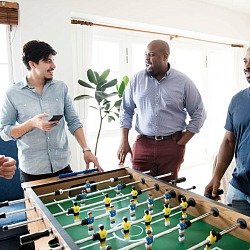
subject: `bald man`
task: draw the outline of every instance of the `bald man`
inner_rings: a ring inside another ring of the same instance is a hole
[[[147,46],[145,53],[145,61],[146,69],[135,74],[126,88],[123,97],[120,112],[121,141],[117,153],[120,163],[124,163],[127,154],[130,153],[132,157],[132,166],[134,170],[144,171],[151,170],[150,175],[155,176],[173,172],[172,176],[163,178],[166,182],[178,177],[178,173],[184,160],[185,150],[186,145],[193,136],[199,132],[206,118],[205,111],[201,96],[195,85],[189,77],[171,67],[169,61],[170,49],[168,43],[162,40],[153,40]],[[132,150],[128,140],[129,132],[132,127],[132,122],[134,113],[136,117],[135,124],[135,130],[139,133]],[[190,120],[186,123],[189,114]]]

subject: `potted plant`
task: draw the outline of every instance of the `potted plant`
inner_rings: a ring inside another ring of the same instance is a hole
[[[96,106],[88,106],[98,111],[100,120],[95,147],[95,156],[97,153],[97,149],[100,136],[102,128],[103,120],[106,118],[110,122],[115,121],[119,116],[121,102],[123,93],[127,84],[128,84],[129,80],[128,76],[124,76],[121,83],[117,85],[117,79],[110,80],[112,81],[107,80],[110,72],[110,69],[105,70],[102,74],[99,74],[95,71],[88,69],[87,72],[87,76],[89,83],[82,80],[78,80],[78,83],[85,88],[93,92],[93,94],[86,94],[80,95],[74,98],[75,101],[82,100],[86,100],[94,98],[96,101]],[[115,87],[116,91],[112,91]],[[113,92],[108,92],[110,90]],[[110,98],[115,97],[117,98]]]

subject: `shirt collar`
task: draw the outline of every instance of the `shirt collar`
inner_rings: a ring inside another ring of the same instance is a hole
[[[30,86],[27,80],[27,76],[26,75],[21,83],[20,89],[21,88],[25,88],[34,89],[34,87]],[[49,85],[54,84],[53,78],[52,80],[47,80],[46,85]]]

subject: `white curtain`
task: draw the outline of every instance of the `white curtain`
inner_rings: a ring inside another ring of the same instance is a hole
[[[77,83],[79,79],[87,81],[87,69],[91,68],[93,55],[92,57],[93,32],[93,27],[89,26],[76,24],[72,24],[72,44],[73,66],[73,82]],[[76,101],[75,104],[78,113],[82,122],[87,142],[89,141],[88,134],[89,134],[87,129],[86,122],[88,114],[88,102],[83,100],[81,101]],[[82,167],[84,164],[82,152],[81,152],[80,147],[76,154],[76,158],[77,165],[75,171],[82,171]],[[85,94],[83,87],[78,84],[74,84],[74,91],[73,96],[75,97],[81,94]]]

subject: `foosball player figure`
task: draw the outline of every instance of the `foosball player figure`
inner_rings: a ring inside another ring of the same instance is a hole
[[[130,236],[129,232],[130,228],[130,222],[129,222],[127,217],[123,217],[123,225],[122,223],[123,227],[124,238],[127,242],[128,241],[130,240]]]
[[[121,191],[123,187],[120,180],[119,182],[118,180],[118,184],[116,186],[116,190],[115,188],[116,194],[116,196],[120,196],[121,195]]]
[[[131,192],[132,198],[136,204],[137,202],[138,192],[134,186],[132,186],[132,191]]]
[[[218,241],[220,238],[221,240],[221,234],[216,232],[215,230],[211,230],[210,233],[210,234],[207,238],[206,240],[209,240],[209,243],[207,243],[204,249],[205,250],[209,250],[211,249],[211,245]]]
[[[166,189],[164,194],[163,197],[164,195],[164,200],[165,204],[168,204],[171,197],[171,195],[167,189]]]
[[[132,200],[131,198],[129,206],[130,214],[130,220],[132,221],[136,220],[136,212],[135,214],[136,210],[136,205],[133,198]]]
[[[166,226],[170,225],[170,217],[169,219],[171,211],[170,206],[169,204],[164,204],[163,207],[164,205],[163,213],[164,211],[165,225]]]
[[[116,211],[113,204],[112,206],[111,204],[111,208],[110,206],[111,210],[109,211],[110,217],[110,225],[112,229],[116,224],[115,219],[116,221]]]
[[[107,246],[106,250],[112,250],[112,246]]]
[[[150,214],[153,214],[153,209],[154,199],[151,193],[150,195],[149,193],[147,201],[148,203],[148,209]]]
[[[107,232],[104,228],[104,226],[105,225],[101,224],[99,225],[99,229],[100,229],[98,233],[93,234],[93,241],[98,240],[100,241],[100,250],[106,250],[106,242]]]
[[[188,203],[185,196],[181,197],[181,204],[180,204],[182,208],[181,211],[182,209],[182,218],[187,218],[187,213],[186,213],[188,205]]]
[[[88,225],[88,233],[89,235],[93,235],[94,233],[94,216],[92,216],[92,212],[88,212],[87,215],[89,217],[87,217],[81,221],[81,225],[83,226],[84,225]]]
[[[185,240],[185,235],[184,237],[185,229],[187,229],[190,225],[191,227],[191,223],[188,219],[186,222],[185,218],[181,217],[180,220],[180,221],[177,225],[179,228],[179,242],[181,242]]]
[[[91,186],[88,180],[86,180],[85,186],[87,193],[90,193],[91,191]]]
[[[74,221],[76,221],[74,222],[79,221],[79,219],[80,207],[79,207],[77,202],[74,202],[73,205],[74,205],[72,209],[73,209]]]
[[[104,195],[104,199],[105,205],[106,213],[109,213],[110,209],[110,207],[111,199],[110,199],[108,194],[106,194]]]
[[[144,219],[146,228],[146,232],[149,230],[153,231],[152,230],[150,224],[152,220],[152,216],[150,215],[148,210],[145,210],[144,213]]]
[[[151,250],[152,248],[152,243],[154,242],[154,238],[152,234],[152,231],[151,230],[147,230],[147,236],[145,238],[146,243],[145,244],[145,249],[147,250]]]
[[[77,195],[77,200],[80,200],[81,202],[81,206],[85,206],[85,202],[87,197],[86,188],[83,188],[81,192],[81,194]]]

